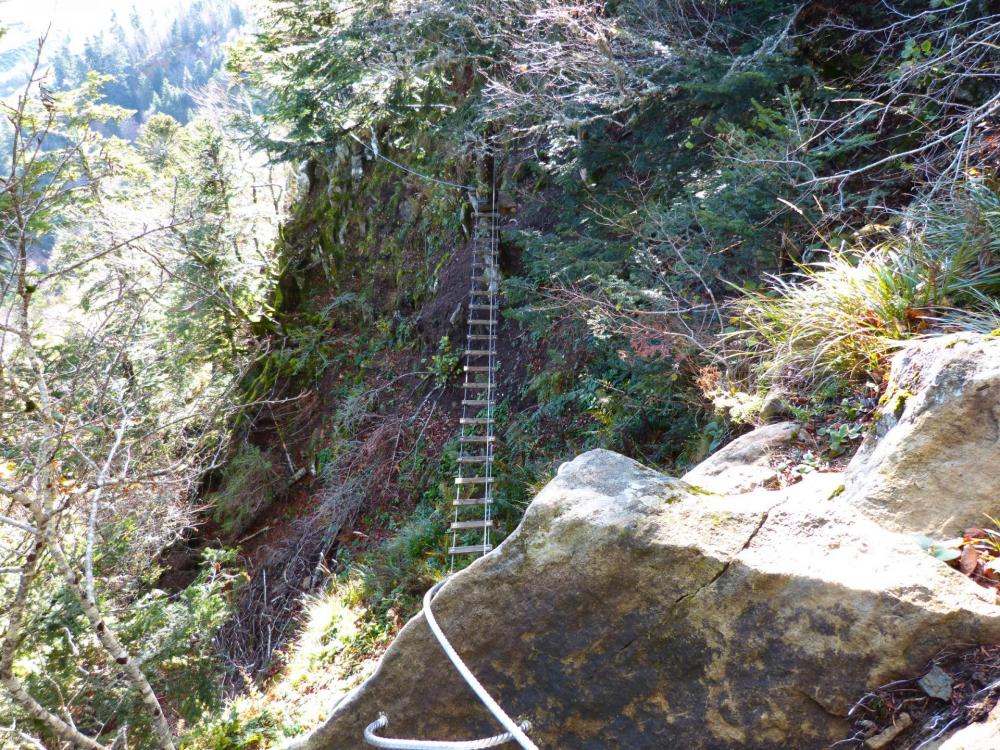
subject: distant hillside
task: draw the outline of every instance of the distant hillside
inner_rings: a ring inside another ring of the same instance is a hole
[[[235,40],[247,23],[246,0],[194,0],[173,10],[159,8],[155,19],[133,7],[123,15],[108,9],[110,21],[101,24],[98,32],[87,35],[86,27],[67,35],[55,18],[48,41],[45,62],[49,69],[47,85],[54,90],[66,90],[80,85],[91,72],[112,77],[103,89],[107,102],[134,110],[136,115],[120,127],[117,134],[132,139],[141,124],[157,111],[168,114],[183,123],[187,122],[195,105],[194,95],[218,74],[224,61],[226,44]],[[22,88],[36,51],[38,29],[10,5],[0,16],[0,27],[7,32],[0,47],[0,98],[7,99]],[[74,19],[62,18],[63,27]]]
[[[0,26],[5,31],[0,41],[0,96],[5,98],[21,89],[35,56],[38,37],[47,33],[45,62],[50,62],[56,50],[65,45],[75,53],[81,52],[87,39],[107,29],[115,12],[124,19],[137,9],[147,30],[163,36],[173,21],[187,10],[194,0],[89,0],[85,3],[76,3],[71,0],[0,0]]]
[[[4,31],[10,36],[3,41],[8,42],[0,52],[0,98],[5,99],[23,86],[27,71],[26,67],[36,48],[36,40],[25,33],[19,33],[5,26]]]
[[[90,72],[111,76],[103,91],[108,102],[136,111],[136,115],[121,126],[121,136],[132,137],[140,124],[155,112],[168,114],[184,124],[188,121],[195,106],[194,94],[218,74],[224,62],[226,43],[236,39],[247,18],[238,0],[196,0],[185,13],[176,19],[164,33],[153,30],[134,8],[124,24],[114,13],[108,27],[86,40],[82,52],[75,52],[65,43],[53,56],[53,89],[60,90],[72,88],[82,83]]]

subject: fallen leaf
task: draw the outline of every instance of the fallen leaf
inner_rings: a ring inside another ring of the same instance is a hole
[[[962,548],[960,562],[960,568],[963,573],[970,576],[975,570],[979,559],[980,553],[973,545],[967,545]]]

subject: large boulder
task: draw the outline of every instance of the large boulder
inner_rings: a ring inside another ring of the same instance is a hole
[[[911,345],[895,357],[879,420],[847,470],[845,500],[888,529],[937,536],[953,536],[970,526],[982,526],[1000,514],[1000,339],[963,334],[930,339]]]
[[[779,451],[793,444],[800,436],[801,426],[794,422],[780,422],[759,427],[735,439],[703,461],[682,477],[683,482],[720,494],[743,492],[765,486],[779,477],[779,471],[775,466]]]
[[[496,550],[452,578],[434,602],[435,613],[449,639],[484,685],[511,715],[531,719],[531,736],[542,750],[684,747],[692,750],[822,748],[851,734],[845,715],[865,689],[917,672],[932,655],[951,643],[1000,639],[1000,611],[974,582],[926,554],[910,536],[885,529],[841,500],[842,476],[818,473],[787,489],[725,496],[706,494],[608,451],[592,451],[567,464],[531,504],[520,527]],[[383,711],[390,717],[387,735],[418,739],[451,740],[492,735],[500,730],[451,666],[420,615],[406,625],[371,678],[338,705],[327,722],[297,746],[335,750],[365,747],[362,730]]]

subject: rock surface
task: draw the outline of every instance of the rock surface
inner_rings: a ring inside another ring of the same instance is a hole
[[[1000,747],[1000,706],[993,709],[985,721],[967,726],[939,744],[928,745],[924,750],[989,750]]]
[[[532,504],[519,530],[495,552],[451,579],[434,604],[444,631],[477,676],[512,715],[529,717],[539,748],[820,748],[849,734],[845,715],[860,692],[913,670],[946,645],[961,640],[1000,639],[1000,610],[985,602],[977,585],[924,553],[911,539],[881,529],[869,520],[854,517],[829,499],[835,475],[815,475],[786,492],[759,492],[730,497],[691,495],[683,483],[668,479],[616,454],[595,450],[566,465]],[[362,728],[384,711],[389,715],[392,736],[445,740],[491,735],[498,729],[446,660],[421,616],[406,625],[373,677],[343,702],[306,745],[339,750],[363,747]]]
[[[775,451],[794,442],[800,434],[800,426],[793,422],[782,422],[760,427],[735,439],[706,459],[681,478],[687,483],[720,494],[748,491],[765,485],[778,477],[778,471],[774,468],[772,461]]]
[[[765,396],[760,408],[759,419],[761,423],[766,423],[779,418],[786,418],[792,416],[792,410],[789,399],[789,394],[779,387],[773,387]]]
[[[610,748],[715,750],[818,749],[851,735],[846,713],[866,689],[918,673],[929,658],[952,644],[1000,642],[1000,612],[990,592],[923,551],[910,532],[952,529],[972,520],[998,498],[993,470],[1000,458],[995,414],[1000,403],[1000,344],[983,341],[919,347],[896,360],[895,388],[910,389],[899,410],[889,412],[850,469],[848,494],[841,474],[812,474],[786,490],[734,492],[745,485],[737,456],[754,466],[766,441],[731,448],[723,470],[718,456],[687,476],[714,478],[728,494],[711,494],[608,451],[591,451],[566,464],[531,504],[521,525],[499,548],[450,579],[434,603],[437,620],[474,673],[511,716],[531,719],[531,737],[542,750],[605,750]],[[384,711],[391,721],[383,735],[428,740],[470,739],[498,733],[498,726],[451,667],[420,614],[406,625],[371,678],[337,705],[327,723],[293,747],[329,750],[363,749],[362,729]]]
[[[900,531],[952,538],[969,526],[981,526],[1000,513],[1000,395],[1000,340],[963,334],[932,339],[913,345],[895,357],[881,417],[847,470],[845,500],[885,527]]]

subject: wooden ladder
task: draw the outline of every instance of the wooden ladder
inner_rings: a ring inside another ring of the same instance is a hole
[[[484,555],[492,549],[493,462],[495,447],[494,428],[496,397],[498,302],[499,271],[498,264],[498,217],[494,207],[473,197],[472,278],[468,308],[460,443],[453,521],[450,526],[451,540],[449,551],[453,570],[457,555]]]

